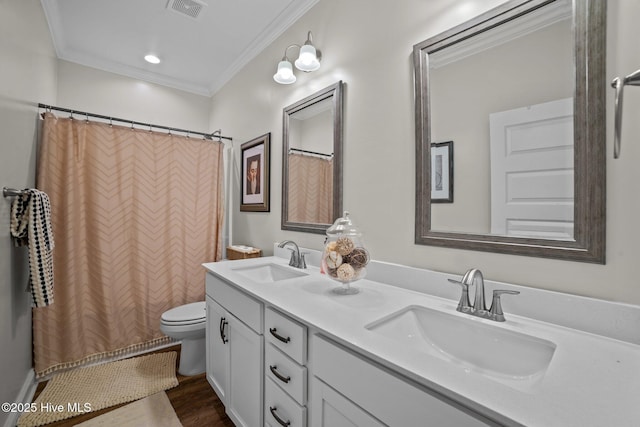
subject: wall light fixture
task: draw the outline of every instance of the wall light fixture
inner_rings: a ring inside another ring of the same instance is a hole
[[[277,71],[273,77],[276,82],[282,84],[291,84],[296,81],[296,77],[293,72],[293,67],[287,55],[288,50],[293,47],[299,48],[299,56],[295,63],[296,68],[305,72],[310,72],[318,70],[320,67],[321,52],[315,48],[312,42],[312,34],[309,30],[306,42],[302,46],[295,44],[289,45],[285,50],[284,56],[278,64]]]

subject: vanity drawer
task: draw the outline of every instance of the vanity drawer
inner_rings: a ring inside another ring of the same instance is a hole
[[[265,379],[265,409],[264,418],[266,426],[277,427],[283,426],[296,427],[305,427],[307,422],[306,407],[299,405],[270,379]]]
[[[271,308],[267,308],[265,312],[265,336],[267,340],[281,350],[287,355],[301,365],[306,364],[307,352],[307,328],[301,324],[276,311]]]
[[[262,319],[263,307],[262,303],[222,280],[207,272],[206,277],[206,294],[231,313],[256,332],[262,335],[263,327]]]
[[[307,377],[307,368],[299,365],[285,355],[272,345],[265,346],[265,374],[270,378],[301,405],[306,405]]]

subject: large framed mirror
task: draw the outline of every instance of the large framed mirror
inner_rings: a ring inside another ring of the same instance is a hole
[[[336,83],[284,108],[283,113],[283,138],[282,229],[323,234],[326,230],[342,213],[342,157],[343,135],[343,81]]]
[[[606,0],[513,0],[450,30],[415,45],[413,55],[415,76],[416,128],[416,201],[415,242],[419,244],[598,263],[605,263],[605,70]],[[452,142],[452,158],[434,149],[444,142]],[[456,195],[444,203],[435,196],[442,193]]]

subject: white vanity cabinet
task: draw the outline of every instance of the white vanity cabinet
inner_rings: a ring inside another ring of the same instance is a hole
[[[206,284],[206,304],[207,316],[206,339],[206,371],[207,379],[223,403],[227,413],[236,426],[254,427],[263,425],[263,362],[264,340],[262,334],[263,326],[263,304],[234,287],[207,273]]]
[[[455,312],[458,293],[447,284],[448,274],[372,261],[369,277],[359,282],[360,293],[348,296],[333,293],[334,283],[313,264],[305,271],[287,266],[288,254],[276,246],[273,251],[283,256],[206,263],[207,323],[207,377],[236,424],[254,427],[328,427],[425,426],[452,427],[517,426],[546,427],[551,425],[597,427],[605,425],[628,426],[635,421],[633,410],[640,394],[640,347],[633,319],[640,319],[640,307],[607,302],[507,284],[490,284],[521,292],[526,301],[499,324]],[[458,353],[461,357],[481,355],[461,363],[431,353],[431,349],[394,339],[415,333],[413,327],[440,319],[453,324],[439,324],[429,337],[455,340],[459,319],[467,330],[474,330],[486,337],[500,337],[490,353]],[[496,355],[512,354],[526,342],[533,343],[522,357],[496,362]],[[591,320],[593,312],[603,313],[603,323]],[[418,282],[426,293],[413,290]],[[541,311],[540,319],[526,314]],[[448,288],[455,299],[443,296]],[[420,320],[415,317],[420,313],[430,313]],[[601,402],[607,402],[607,410],[603,412]],[[378,327],[389,324],[389,330]]]
[[[307,327],[270,307],[265,310],[265,338],[266,342],[265,353],[265,405],[264,412],[265,426],[274,427],[305,427],[307,423],[307,369],[306,365],[307,357]]]
[[[310,360],[312,364],[314,377],[311,381],[310,397],[311,401],[311,427],[370,426],[428,426],[451,427],[477,427],[497,424],[464,410],[461,406],[424,388],[419,387],[341,346],[319,335],[313,335],[310,339]]]

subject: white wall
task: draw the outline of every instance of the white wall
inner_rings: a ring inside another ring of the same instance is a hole
[[[209,132],[209,120],[210,98],[126,77],[61,60],[59,62],[58,97],[56,106],[141,122],[201,132]],[[62,117],[67,115],[61,112]]]
[[[599,265],[414,245],[414,126],[413,81],[411,55],[413,45],[467,20],[501,3],[497,0],[456,1],[452,0],[352,1],[322,0],[215,95],[212,101],[211,126],[224,128],[226,133],[233,136],[237,154],[242,143],[266,132],[272,132],[271,213],[240,213],[238,201],[234,201],[234,243],[258,246],[269,255],[274,241],[290,238],[304,246],[320,249],[324,240],[321,235],[282,231],[280,227],[281,193],[282,108],[341,79],[346,83],[345,110],[344,206],[365,233],[366,242],[374,259],[461,274],[470,267],[478,267],[491,279],[611,300],[640,304],[640,290],[635,267],[640,255],[638,248],[640,202],[633,189],[640,178],[640,171],[635,165],[640,155],[640,121],[634,119],[640,110],[640,89],[629,88],[626,94],[622,159],[612,161],[612,91],[607,93],[607,215],[607,265]],[[608,0],[607,81],[617,75],[628,74],[640,67],[640,53],[636,45],[636,27],[640,17],[640,3],[636,0]],[[307,30],[312,30],[315,44],[323,53],[322,69],[312,74],[297,73],[298,81],[289,87],[273,83],[272,76],[286,46],[304,41]],[[239,176],[236,170],[235,189],[237,194]]]
[[[0,137],[0,187],[6,186],[20,189],[34,186],[35,178],[37,102],[54,102],[56,94],[56,59],[45,18],[38,0],[22,0],[18,1],[0,1]],[[28,278],[28,256],[25,248],[13,248],[10,236],[9,225],[11,198],[0,200],[0,402],[15,402],[32,366],[31,315],[29,296],[25,291]],[[11,414],[0,412],[0,425],[4,425]]]

